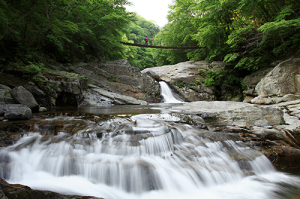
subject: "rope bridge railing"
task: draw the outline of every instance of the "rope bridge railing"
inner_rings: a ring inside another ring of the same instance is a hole
[[[135,44],[123,42],[119,42],[125,45],[134,46],[140,47],[153,48],[169,49],[198,49],[202,47],[196,46],[177,46],[179,47],[171,46],[157,46],[149,45]]]

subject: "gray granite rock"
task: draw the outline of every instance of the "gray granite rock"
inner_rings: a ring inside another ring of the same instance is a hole
[[[32,111],[37,112],[39,107],[39,105],[32,94],[28,91],[22,86],[18,86],[11,90],[11,94],[14,99],[19,103],[25,105],[31,109]]]
[[[8,104],[4,105],[0,105],[0,117],[2,114],[4,118],[7,119],[11,120],[24,119],[30,119],[32,116],[32,112],[30,108],[24,105],[20,104]]]

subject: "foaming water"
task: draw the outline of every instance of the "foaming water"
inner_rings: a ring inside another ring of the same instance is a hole
[[[176,99],[173,95],[171,90],[166,82],[160,81],[162,82],[159,82],[161,89],[161,94],[163,97],[165,103],[184,103],[181,101]]]
[[[273,198],[289,198],[289,192],[286,187],[298,186],[300,180],[296,177],[290,176],[276,171],[269,160],[261,154],[238,141],[227,140],[221,141],[214,141],[204,136],[200,136],[203,131],[186,124],[181,123],[181,118],[168,114],[146,114],[127,117],[116,117],[99,122],[87,122],[77,118],[69,117],[59,117],[45,120],[35,126],[35,131],[24,135],[16,144],[0,150],[0,176],[12,183],[17,183],[27,185],[34,189],[47,190],[68,194],[74,194],[107,198],[134,199],[145,199],[192,198],[227,199],[254,198],[258,199]],[[41,124],[49,123],[55,124],[59,121],[64,123],[64,128],[59,129],[59,132],[45,131]]]

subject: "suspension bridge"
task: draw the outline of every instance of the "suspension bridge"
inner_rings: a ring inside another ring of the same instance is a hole
[[[168,49],[198,49],[202,47],[197,46],[160,46],[146,45],[129,43],[123,42],[119,42],[125,45],[132,46],[142,47],[149,48],[153,48]]]

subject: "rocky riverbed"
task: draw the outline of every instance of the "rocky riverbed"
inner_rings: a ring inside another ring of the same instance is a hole
[[[28,81],[25,77],[14,76],[10,73],[1,73],[0,88],[0,143],[2,147],[11,145],[19,139],[19,135],[28,131],[37,115],[46,117],[50,110],[55,110],[55,106],[91,107],[116,106],[128,104],[145,106],[147,104],[161,101],[158,81],[163,80],[169,84],[178,97],[192,102],[165,107],[164,111],[174,114],[180,113],[184,122],[204,130],[201,135],[215,141],[230,139],[239,140],[250,147],[261,152],[279,169],[299,168],[300,158],[300,78],[300,59],[291,59],[280,63],[273,69],[265,69],[260,74],[261,79],[245,77],[244,82],[248,85],[248,90],[244,92],[244,102],[226,101],[215,101],[213,88],[206,88],[202,85],[195,85],[195,89],[179,88],[177,82],[192,83],[190,79],[202,78],[197,73],[198,69],[226,70],[226,64],[218,63],[209,64],[202,62],[187,62],[178,64],[174,66],[165,66],[148,69],[141,72],[137,69],[131,67],[129,63],[125,60],[101,63],[84,63],[73,65],[71,70],[60,65],[51,66],[53,70],[61,72],[48,72],[32,81]],[[25,191],[30,189],[22,187],[15,187],[2,182],[1,184],[3,197],[8,196],[5,191],[7,187]],[[90,120],[94,121],[98,114],[91,114]],[[64,112],[70,115],[75,113]],[[15,80],[11,81],[13,76]]]

